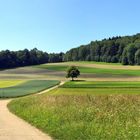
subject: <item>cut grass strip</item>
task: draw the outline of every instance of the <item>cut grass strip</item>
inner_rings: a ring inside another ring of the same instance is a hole
[[[28,81],[22,84],[16,86],[5,88],[1,88],[0,91],[0,98],[5,98],[18,97],[27,95],[31,94],[36,93],[43,90],[54,86],[60,83],[60,81],[46,80],[30,80],[32,81]]]
[[[98,95],[96,96],[101,95],[117,95],[119,94],[126,95],[130,94],[131,96],[131,94],[138,95],[140,94],[140,88],[59,88],[54,90],[53,90],[49,92],[48,91],[48,95],[54,95],[58,96],[63,95],[76,95],[74,96],[81,95]]]
[[[109,82],[111,81],[96,81],[98,82],[92,81],[69,81],[71,82],[66,82],[65,84],[60,87],[63,88],[140,88],[140,82],[136,82],[120,81],[121,82],[113,81]]]

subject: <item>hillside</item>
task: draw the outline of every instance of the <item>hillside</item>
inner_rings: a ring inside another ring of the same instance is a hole
[[[121,63],[124,65],[140,65],[140,34],[135,34],[137,35],[120,37],[114,37],[100,41],[93,41],[90,43],[86,45],[81,45],[80,47],[71,49],[67,52],[66,53],[64,57],[64,61],[91,61],[108,62],[117,63]]]
[[[66,61],[64,62],[71,61],[93,61],[102,62],[117,63],[121,63],[124,65],[140,65],[140,33],[132,36],[128,36],[120,37],[120,36],[102,40],[100,41],[93,41],[90,43],[86,45],[81,45],[80,47],[71,49],[65,53],[62,52],[58,53],[49,53],[41,51],[36,48],[35,48],[31,50],[26,49],[17,51],[9,51],[11,50],[0,51],[0,69],[6,69],[10,68],[28,66],[41,64],[48,63],[61,62]]]

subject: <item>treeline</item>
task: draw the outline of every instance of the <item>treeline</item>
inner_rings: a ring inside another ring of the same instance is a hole
[[[65,53],[53,53],[49,54],[46,52],[41,51],[35,48],[31,50],[26,49],[17,51],[11,51],[7,50],[3,51],[0,52],[0,67],[1,69],[18,67],[22,66],[37,65],[37,64],[50,63],[68,61],[95,61],[104,62],[121,63],[124,65],[140,65],[140,34],[135,34],[137,35],[120,37],[120,36],[102,40],[103,41],[93,41],[89,44],[87,45],[83,45],[77,48],[74,48]]]
[[[120,36],[102,40],[103,41],[93,41],[89,44],[87,45],[83,45],[77,48],[74,48],[67,52],[66,53],[64,56],[64,61],[97,61],[104,62],[121,63],[124,65],[140,65],[140,34],[135,34],[137,35],[121,37]]]
[[[62,62],[63,60],[64,53],[55,53],[49,54],[45,52],[39,50],[35,48],[31,50],[26,49],[17,51],[11,51],[7,50],[3,51],[0,52],[0,68],[4,69],[7,68],[11,68],[23,66],[35,65],[39,64],[48,63],[58,62]]]

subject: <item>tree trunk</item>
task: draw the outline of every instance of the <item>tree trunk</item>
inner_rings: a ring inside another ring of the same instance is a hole
[[[74,78],[72,76],[72,81],[74,81]]]

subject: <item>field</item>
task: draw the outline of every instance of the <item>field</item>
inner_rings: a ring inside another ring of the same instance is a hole
[[[24,80],[4,80],[0,82],[0,88],[3,88],[15,86],[23,83],[27,81]]]
[[[140,88],[140,82],[133,82],[123,81],[119,82],[113,81],[115,82],[109,81],[111,82],[107,81],[109,82],[104,81],[100,82],[101,81],[94,82],[96,81],[73,81],[65,83],[62,87],[61,85],[61,88],[99,88],[97,89],[104,88]]]
[[[100,68],[84,67],[78,66],[79,69],[81,73],[87,73],[92,74],[90,73],[95,74],[100,74],[115,75],[121,75],[136,76],[140,76],[140,71],[138,70],[124,70],[118,69],[120,70],[116,69],[106,69]],[[69,66],[65,66],[57,65],[59,66],[55,65],[41,65],[43,66],[39,66],[37,67],[42,68],[50,70],[62,71],[66,71],[68,67]]]
[[[14,69],[10,69],[2,71],[0,71],[0,79],[9,80],[22,80],[20,79],[29,80],[58,80],[63,81],[67,80],[65,76],[66,76],[66,71],[68,67],[68,66],[75,65],[80,69],[81,73],[79,80],[85,80],[85,79],[89,81],[140,81],[140,67],[138,66],[123,66],[117,63],[117,64],[108,63],[98,62],[66,62],[64,63],[57,63],[47,64],[35,66],[23,67]]]
[[[43,69],[58,71],[66,71],[68,67],[68,66],[72,65],[76,65],[79,69],[81,73],[92,74],[101,75],[99,74],[105,75],[112,76],[110,75],[123,76],[140,76],[140,68],[137,66],[132,67],[134,66],[122,66],[118,64],[111,65],[113,64],[107,63],[107,64],[99,62],[98,64],[96,61],[95,65],[93,62],[84,62],[86,63],[80,62],[73,62],[75,63],[69,62],[65,62],[67,63],[58,63],[43,65],[35,66],[35,67]]]
[[[140,82],[98,82],[77,81],[73,82],[67,82],[62,86],[47,93],[42,95],[36,95],[28,97],[25,97],[21,99],[17,99],[13,101],[9,104],[9,109],[14,113],[30,123],[35,126],[39,128],[43,131],[50,134],[54,139],[63,140],[94,140],[102,139],[104,140],[109,139],[114,140],[119,139],[128,140],[135,139],[139,139],[140,135],[140,110],[139,112],[140,104]]]
[[[42,80],[30,80],[28,81],[12,81],[14,82],[10,81],[1,81],[2,84],[3,82],[2,86],[0,88],[0,98],[4,98],[17,97],[23,96],[31,94],[36,93],[45,89],[49,88],[58,84],[59,84],[59,81]],[[3,87],[3,85],[8,86],[9,86],[11,87]],[[13,85],[13,84],[19,84],[14,86]],[[10,83],[11,83],[12,86],[10,86]]]
[[[13,69],[0,72],[0,77],[6,80],[11,79],[17,79],[13,82],[17,83],[11,87],[6,87],[0,88],[0,96],[5,97],[8,95],[8,97],[13,96],[21,96],[26,95],[37,92],[44,89],[57,84],[61,81],[66,81],[66,83],[58,88],[41,95],[33,94],[33,95],[20,98],[12,100],[8,106],[11,112],[12,112],[43,131],[48,134],[55,139],[62,140],[111,140],[121,139],[125,140],[140,139],[140,66],[124,66],[117,64],[98,62],[68,62],[66,63],[57,63],[40,65],[36,66]],[[80,77],[74,82],[69,81],[65,78],[66,70],[70,65],[76,65],[80,69],[81,73]],[[50,84],[45,81],[46,80],[57,80]],[[24,82],[18,84],[18,80]],[[11,86],[8,83],[7,86]]]

